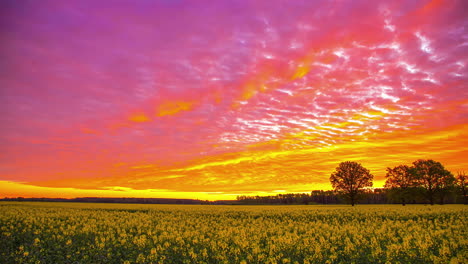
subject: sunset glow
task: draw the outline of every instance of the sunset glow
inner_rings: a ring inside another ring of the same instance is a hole
[[[370,170],[374,176],[374,186],[383,187],[386,167],[409,164],[417,159],[434,159],[454,173],[468,170],[468,3],[462,0],[380,1],[165,1],[24,1],[9,0],[0,2],[1,54],[0,101],[0,197],[81,197],[85,196],[217,199],[235,199],[237,195],[261,195],[331,189],[328,177],[341,161],[357,161]]]

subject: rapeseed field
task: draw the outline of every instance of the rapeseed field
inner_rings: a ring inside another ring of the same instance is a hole
[[[22,202],[1,202],[0,207],[0,263],[225,263],[464,263],[468,263],[468,207],[461,205],[428,206],[420,205],[361,205],[356,207],[344,206],[243,206],[99,204]]]

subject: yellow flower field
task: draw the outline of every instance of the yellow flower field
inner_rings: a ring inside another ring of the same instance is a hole
[[[461,205],[430,206],[418,205],[402,206],[396,205],[324,206],[246,206],[95,204],[25,202],[1,202],[0,207],[0,263],[7,263],[468,263],[468,207]]]

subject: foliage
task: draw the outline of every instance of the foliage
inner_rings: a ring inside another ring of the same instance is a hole
[[[459,191],[463,198],[464,204],[468,204],[467,188],[468,182],[468,176],[463,172],[458,172],[458,174],[456,180],[457,187]]]
[[[297,205],[302,204],[342,204],[342,200],[337,193],[331,190],[323,191],[325,190],[315,190],[310,193],[293,193],[279,194],[272,196],[247,196],[243,195],[237,197],[237,201],[230,203],[249,205],[247,204],[256,205],[281,204],[293,204]],[[387,193],[387,188],[375,188],[373,189],[368,189],[364,190],[365,194],[360,201],[361,204],[388,204]]]
[[[410,167],[406,165],[400,165],[393,168],[387,168],[385,187],[391,190],[390,195],[396,197],[401,201],[402,205],[404,205],[414,196],[415,190],[417,183],[414,175],[411,171]]]
[[[417,205],[405,206],[362,206],[356,207],[334,206],[241,206],[104,204],[1,202],[0,207],[0,260],[4,263],[468,263],[468,231],[465,227],[468,220],[468,209],[460,205],[448,205],[437,207]]]
[[[417,184],[420,187],[424,189],[424,193],[428,200],[432,206],[437,195],[440,199],[440,203],[443,204],[444,197],[450,192],[454,185],[455,179],[451,172],[445,169],[443,165],[439,162],[432,160],[423,160],[421,159],[413,162],[413,168],[412,170],[416,178]]]
[[[330,181],[335,191],[342,193],[350,202],[353,207],[362,188],[367,187],[372,187],[372,182],[373,176],[370,171],[365,168],[360,164],[356,162],[347,161],[339,164],[335,171],[331,174]]]
[[[338,198],[333,191],[327,191],[317,190],[310,193],[311,194],[303,193],[296,193],[278,194],[274,196],[245,196],[245,195],[237,197],[237,202],[241,204],[337,204],[340,202]]]

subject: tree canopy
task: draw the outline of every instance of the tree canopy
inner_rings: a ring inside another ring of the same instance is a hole
[[[444,197],[451,187],[452,188],[454,186],[455,178],[450,171],[446,170],[442,164],[433,160],[425,160],[421,159],[413,162],[412,174],[413,172],[419,187],[423,188],[425,194],[431,205],[433,205],[436,195],[439,196],[442,205]]]
[[[468,204],[467,188],[468,182],[468,176],[463,172],[458,172],[458,174],[456,180],[457,186],[459,190],[461,195],[462,195],[464,200],[464,204]]]
[[[334,189],[338,192],[343,194],[345,198],[349,200],[352,206],[354,206],[357,200],[359,192],[365,187],[372,187],[373,183],[372,184],[373,176],[369,170],[365,168],[360,164],[356,162],[346,161],[339,164],[335,171],[330,175],[330,181]]]
[[[384,187],[391,189],[391,194],[399,198],[402,204],[405,205],[407,200],[411,197],[414,192],[413,191],[416,186],[416,180],[412,172],[410,167],[406,165],[400,165],[393,168],[387,168],[386,181]]]

